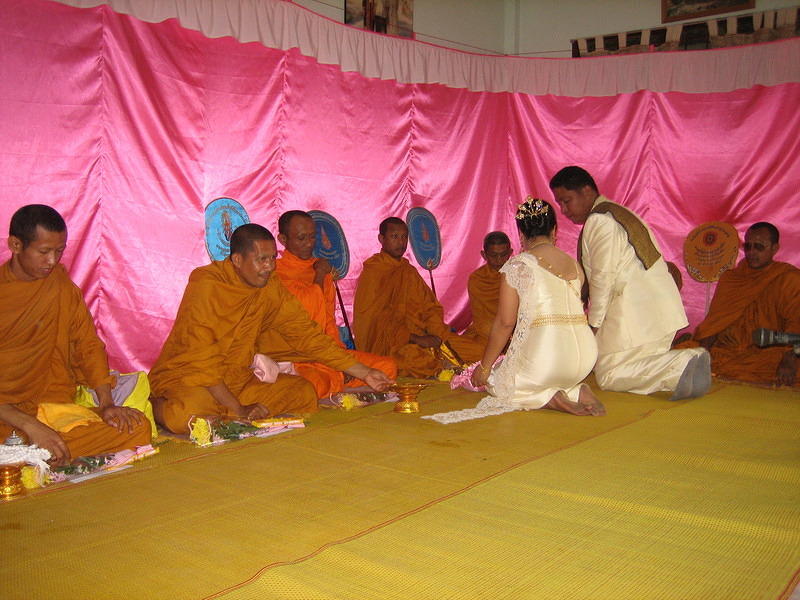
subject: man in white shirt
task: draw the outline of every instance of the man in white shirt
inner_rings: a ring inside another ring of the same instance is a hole
[[[703,395],[708,391],[711,381],[709,353],[699,348],[670,350],[675,333],[688,324],[679,293],[651,231],[634,213],[600,195],[591,174],[578,166],[569,166],[560,170],[550,181],[550,187],[564,215],[576,224],[583,224],[578,245],[578,257],[584,268],[589,286],[588,323],[596,332],[598,356],[594,371],[601,389],[646,394],[659,391],[672,391],[672,400]]]

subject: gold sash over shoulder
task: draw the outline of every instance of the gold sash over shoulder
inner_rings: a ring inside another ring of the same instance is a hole
[[[630,210],[618,204],[608,201],[602,201],[594,206],[589,214],[600,214],[605,213],[609,214],[622,226],[626,233],[629,242],[633,248],[637,257],[642,263],[645,269],[649,269],[662,256],[653,243],[646,227]],[[582,241],[583,231],[581,231],[577,246],[578,259],[582,264]]]

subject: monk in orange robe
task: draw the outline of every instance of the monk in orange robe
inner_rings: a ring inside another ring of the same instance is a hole
[[[799,358],[790,348],[778,346],[760,348],[753,343],[753,331],[762,328],[800,334],[800,269],[786,263],[774,261],[773,257],[779,248],[779,232],[773,224],[760,222],[751,226],[746,232],[744,245],[745,259],[735,268],[724,273],[718,284],[707,316],[694,333],[694,342],[710,350],[713,374],[722,378],[755,383],[794,386],[800,385],[797,375]]]
[[[316,239],[316,227],[309,213],[297,210],[284,213],[279,219],[278,226],[279,231],[278,238],[286,249],[278,260],[275,273],[286,288],[298,299],[309,315],[336,344],[343,348],[335,318],[335,291],[331,264],[325,259],[315,259],[312,254]],[[276,360],[293,362],[296,372],[314,385],[319,399],[348,389],[362,388],[367,384],[359,379],[345,380],[344,373],[317,362],[302,362],[274,329],[262,331],[257,344],[258,350]],[[356,360],[370,367],[383,372],[392,380],[397,376],[397,365],[393,358],[352,350],[345,350]]]
[[[187,434],[191,417],[213,415],[254,420],[282,414],[306,414],[317,410],[317,396],[313,387],[307,380],[293,375],[279,374],[274,382],[266,383],[256,378],[251,368],[259,336],[266,329],[275,329],[295,352],[310,360],[321,362],[334,369],[361,378],[374,389],[384,389],[392,383],[384,374],[360,363],[337,345],[313,322],[294,296],[287,291],[277,278],[269,277],[275,268],[276,246],[273,235],[262,226],[251,223],[238,227],[230,238],[230,258],[194,270],[190,276],[174,325],[150,374],[155,419],[172,432]]]
[[[408,228],[403,220],[391,216],[380,224],[378,239],[382,250],[365,261],[358,283],[354,305],[354,333],[357,346],[363,350],[396,358],[400,375],[425,377],[437,374],[442,368],[442,361],[437,352],[444,341],[467,363],[479,361],[484,347],[470,339],[453,333],[443,320],[443,308],[415,268],[403,257],[408,243]]]
[[[79,289],[71,280],[60,262],[67,240],[66,224],[58,212],[46,205],[26,205],[12,215],[8,243],[12,258],[0,267],[0,433],[1,443],[14,429],[31,443],[50,451],[53,464],[63,465],[78,457],[109,453],[149,444],[151,437],[150,425],[143,413],[131,408],[114,405],[111,392],[116,380],[110,373],[104,345],[97,336],[93,321]],[[74,404],[78,384],[95,389],[99,406],[92,410]]]
[[[483,249],[480,254],[486,263],[470,274],[468,281],[468,293],[472,315],[472,322],[464,334],[483,346],[487,344],[490,330],[498,309],[499,293],[502,277],[499,271],[509,258],[512,252],[510,240],[504,232],[492,231],[484,238]]]

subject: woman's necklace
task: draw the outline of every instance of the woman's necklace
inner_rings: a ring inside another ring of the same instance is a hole
[[[526,250],[529,251],[529,252],[538,247],[546,245],[553,245],[552,241],[548,240],[544,240],[535,243],[527,247]]]

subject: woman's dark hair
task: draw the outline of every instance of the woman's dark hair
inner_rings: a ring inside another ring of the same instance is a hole
[[[524,203],[518,206],[515,218],[518,230],[527,238],[550,235],[557,224],[556,214],[553,208],[547,201],[529,196]]]

